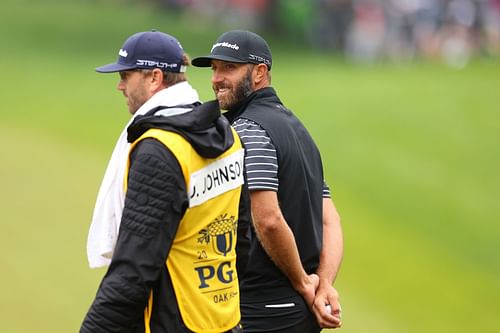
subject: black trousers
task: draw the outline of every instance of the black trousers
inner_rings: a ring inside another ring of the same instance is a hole
[[[242,302],[240,306],[242,318],[243,333],[265,332],[280,333],[319,333],[321,330],[314,316],[310,311],[304,300],[301,296],[294,296],[292,297],[282,298],[271,301],[252,303]]]

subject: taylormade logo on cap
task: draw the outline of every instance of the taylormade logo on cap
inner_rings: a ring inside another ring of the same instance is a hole
[[[227,42],[219,42],[214,44],[211,49],[211,53],[216,47],[225,47],[230,48],[235,50],[239,50],[240,47],[236,44],[231,44]]]
[[[271,71],[272,63],[272,58],[270,49],[266,41],[260,36],[252,32],[244,30],[233,30],[222,34],[213,44],[209,55],[194,58],[191,62],[194,66],[201,67],[210,67],[213,60],[225,61],[227,62],[242,63],[265,64]]]
[[[127,57],[128,55],[127,51],[123,49],[120,49],[119,51],[119,55],[123,57]]]
[[[271,65],[271,62],[269,60],[257,55],[251,54],[249,54],[249,61],[252,62],[256,62],[263,63],[269,66]]]
[[[154,61],[148,60],[142,60],[138,59],[136,63],[138,66],[153,67],[162,68],[160,69],[177,68],[178,66],[179,65],[174,63],[174,64],[163,62]]]

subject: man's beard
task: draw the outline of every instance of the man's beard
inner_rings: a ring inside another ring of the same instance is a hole
[[[253,92],[252,87],[252,73],[250,69],[249,69],[244,77],[236,84],[234,88],[230,93],[225,96],[225,98],[219,99],[219,102],[221,109],[230,111],[237,109],[248,96]]]
[[[135,90],[131,90],[127,95],[127,102],[130,114],[135,114],[138,110],[149,98],[145,89],[143,86],[138,86]]]

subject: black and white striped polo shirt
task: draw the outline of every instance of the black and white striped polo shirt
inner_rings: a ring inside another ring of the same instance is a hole
[[[245,161],[248,186],[249,190],[271,190],[277,192],[279,187],[278,170],[279,167],[277,161],[276,150],[268,134],[259,124],[247,119],[239,118],[233,122],[233,126],[240,137],[245,146]],[[327,198],[331,197],[330,189],[324,180],[323,185],[323,197]]]

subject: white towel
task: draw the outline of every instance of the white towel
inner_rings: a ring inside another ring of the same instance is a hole
[[[88,237],[87,246],[87,254],[90,268],[95,268],[108,266],[111,260],[118,235],[125,198],[124,177],[130,145],[127,141],[127,129],[136,116],[143,115],[152,109],[158,106],[165,106],[169,107],[179,105],[187,105],[200,101],[197,93],[188,82],[181,82],[158,92],[142,105],[132,117],[123,130],[116,144],[108,165],[98,193]]]

